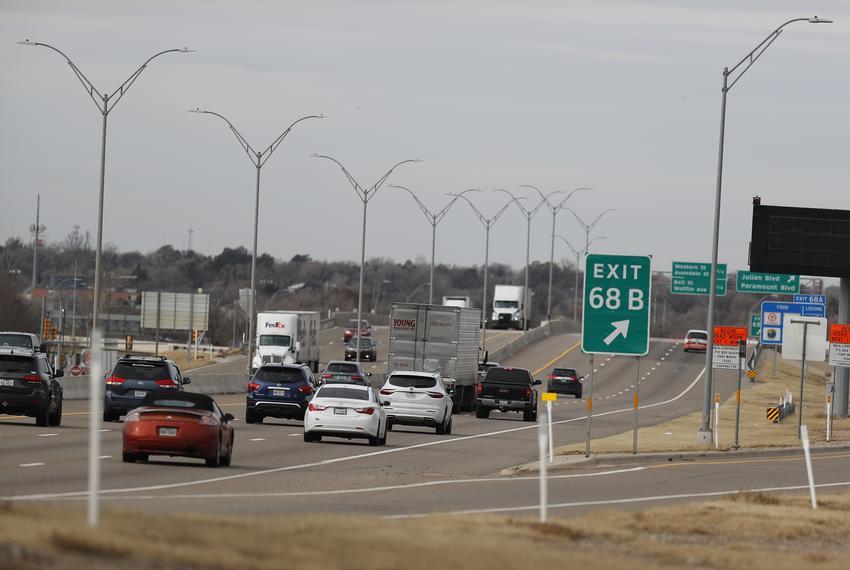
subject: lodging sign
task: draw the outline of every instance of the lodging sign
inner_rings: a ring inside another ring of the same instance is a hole
[[[799,294],[800,289],[800,280],[799,275],[792,275],[754,272],[741,270],[737,273],[736,284],[736,292],[749,293]]]
[[[832,324],[829,329],[829,365],[834,366],[850,367],[850,325],[844,324]]]
[[[708,295],[710,287],[711,263],[681,262],[674,261],[672,264],[671,293],[675,294]],[[717,271],[716,295],[726,295],[727,285],[727,264],[718,264]]]
[[[783,341],[782,335],[783,329],[783,318],[785,313],[799,315],[803,317],[826,317],[825,305],[821,304],[796,303],[780,302],[763,302],[761,314],[761,331],[760,340],[762,344],[771,345],[781,345]]]
[[[584,304],[582,323],[582,349],[585,353],[600,354],[646,355],[649,348],[649,328],[651,288],[651,257],[615,255],[590,254],[585,257]]]

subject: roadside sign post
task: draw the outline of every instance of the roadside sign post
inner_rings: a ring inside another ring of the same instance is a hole
[[[746,344],[749,330],[745,327],[727,326],[715,326],[713,330],[712,369],[722,369],[737,370],[736,411],[735,438],[734,448],[738,449],[739,434],[740,400],[742,365],[742,358],[746,358]],[[719,424],[719,415],[720,393],[715,393],[715,434]],[[719,434],[715,439],[716,448],[719,448]]]
[[[103,388],[102,367],[103,360],[102,353],[103,340],[99,328],[93,328],[92,333],[92,347],[93,355],[92,362],[89,372],[89,429],[88,486],[87,515],[89,527],[96,528],[99,524],[99,498],[101,478],[100,464],[101,446],[100,430],[102,419]]]
[[[638,451],[638,426],[639,394],[640,372],[640,356],[635,356],[636,366],[636,379],[633,398],[634,414],[633,448],[633,455],[636,455]]]
[[[741,364],[746,357],[746,340],[739,340],[738,372],[737,380],[736,401],[735,437],[734,448],[739,450],[739,434],[740,418],[741,396],[741,382],[742,368]]]
[[[821,324],[817,319],[796,319],[785,319],[792,324],[803,324],[802,345],[802,354],[800,388],[799,409],[797,413],[798,417],[798,437],[802,438],[803,393],[806,367],[808,332],[809,326],[820,326]],[[807,446],[808,441],[804,442]]]
[[[714,426],[715,443],[716,449],[720,449],[719,432],[719,420],[720,398],[720,393],[718,392],[714,394],[715,408],[715,428]]]
[[[547,522],[547,505],[548,499],[547,494],[548,490],[547,485],[547,464],[545,460],[546,446],[546,429],[544,425],[543,418],[538,415],[538,437],[539,459],[539,473],[540,477],[539,486],[539,502],[540,522],[543,523]]]
[[[826,441],[829,442],[831,441],[832,422],[832,404],[833,394],[831,391],[827,396],[827,412]],[[834,377],[834,371],[833,373],[833,379]],[[835,371],[835,367],[833,370]]]
[[[800,435],[802,440],[808,481],[812,508],[817,510],[817,503],[815,486],[813,478],[813,473],[809,441],[807,426],[801,424],[800,429]]]
[[[833,403],[835,396],[836,385],[840,385],[840,381],[838,377],[839,368],[850,367],[850,325],[834,323],[830,326],[829,333],[829,360],[828,364],[833,367],[833,381],[831,386],[832,390],[828,397],[827,428],[827,441],[830,441],[834,406]],[[839,396],[842,392],[839,387]]]
[[[542,400],[546,402],[547,418],[548,443],[549,463],[553,463],[553,445],[552,422],[552,402],[557,400],[557,393],[551,392],[544,392],[541,396]]]
[[[586,457],[590,457],[590,447],[592,420],[593,359],[595,354],[629,355],[639,357],[648,354],[651,308],[651,256],[587,254],[585,258],[585,269],[582,320],[582,351],[590,355],[590,376],[587,409]]]

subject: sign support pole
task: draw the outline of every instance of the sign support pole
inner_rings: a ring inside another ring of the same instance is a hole
[[[719,392],[714,395],[715,405],[714,430],[715,445],[716,449],[720,450],[719,431],[719,420],[720,398],[720,394]]]
[[[552,401],[547,399],[546,405],[547,413],[548,435],[548,440],[549,462],[551,465],[553,462],[553,446],[552,423]]]
[[[99,498],[101,482],[101,471],[100,467],[101,443],[100,431],[102,419],[103,388],[104,384],[102,375],[103,363],[103,341],[99,327],[93,327],[92,332],[92,363],[89,373],[89,422],[88,485],[87,516],[88,526],[94,528],[99,525]]]
[[[640,372],[640,356],[635,356],[636,366],[636,379],[633,400],[634,409],[633,418],[634,422],[633,437],[633,448],[632,452],[635,456],[638,452],[638,434],[639,420],[638,416],[639,404],[639,394]]]
[[[746,357],[746,341],[739,341],[738,375],[737,376],[736,403],[735,435],[734,445],[734,449],[739,449],[739,432],[740,418],[741,396],[742,368],[742,359]]]
[[[585,457],[590,457],[591,447],[591,434],[592,412],[593,377],[594,354],[590,354],[589,361],[590,364],[589,377],[587,405],[587,418],[586,441],[586,448]]]
[[[827,407],[826,430],[826,441],[829,442],[831,441],[831,437],[833,418],[832,419],[833,402],[834,392],[830,392],[827,396]],[[833,370],[833,383],[835,379],[836,368],[834,365]]]
[[[807,330],[809,325],[809,321],[802,321],[803,327],[802,356],[801,369],[800,392],[798,418],[798,437],[802,438],[802,424],[803,402],[803,394],[806,363],[807,334]],[[793,319],[791,322],[794,323]]]
[[[547,472],[547,465],[545,460],[546,440],[546,432],[542,418],[538,418],[538,437],[539,459],[539,514],[541,523],[547,523],[547,517],[548,489]]]

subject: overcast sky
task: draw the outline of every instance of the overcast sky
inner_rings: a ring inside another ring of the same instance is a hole
[[[187,45],[198,53],[166,55],[152,62],[109,116],[104,239],[124,250],[150,251],[166,243],[185,250],[190,226],[194,229],[193,249],[211,255],[226,246],[251,248],[255,170],[222,120],[185,111],[198,106],[226,115],[256,148],[266,148],[293,120],[322,112],[330,117],[298,124],[262,170],[259,249],[281,259],[305,252],[318,259],[359,261],[362,206],[338,166],[309,156],[313,152],[332,155],[367,187],[399,160],[421,158],[423,163],[400,166],[389,180],[413,189],[432,210],[444,205],[447,192],[500,187],[525,195],[522,184],[533,184],[547,192],[593,186],[573,197],[571,204],[588,222],[607,207],[620,210],[604,216],[591,236],[608,236],[592,248],[603,253],[654,254],[654,269],[669,270],[671,260],[709,261],[723,66],[732,66],[778,25],[791,18],[816,15],[836,19],[833,25],[792,24],[729,94],[720,258],[733,270],[746,267],[753,194],[772,204],[850,209],[850,3],[845,1],[729,0],[646,1],[566,0],[547,2],[254,1],[175,0],[134,2],[3,0],[0,9],[0,237],[28,236],[39,192],[49,241],[61,240],[75,223],[95,234],[102,117],[61,57],[47,49],[15,45],[25,37],[63,50],[102,91],[112,91],[154,52]],[[384,187],[369,205],[366,254],[402,260],[430,255],[430,227],[408,195]],[[454,264],[482,263],[485,232],[467,205],[458,202],[438,229],[437,261]],[[521,267],[525,256],[525,221],[514,207],[494,225],[490,260]],[[551,215],[541,211],[532,226],[531,259],[548,261]],[[560,213],[556,230],[579,247],[585,237],[570,213]],[[470,196],[488,216],[506,201],[502,193],[484,192]],[[571,252],[558,241],[556,259],[570,258]]]

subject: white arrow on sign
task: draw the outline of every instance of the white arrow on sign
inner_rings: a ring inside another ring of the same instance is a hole
[[[627,337],[629,328],[630,320],[624,320],[620,321],[616,321],[611,323],[614,327],[614,329],[603,341],[606,346],[609,346],[617,337],[621,335],[625,338]]]

